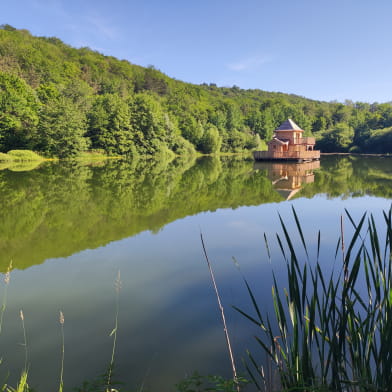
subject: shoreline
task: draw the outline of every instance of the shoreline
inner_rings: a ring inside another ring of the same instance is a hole
[[[321,156],[326,155],[344,155],[359,156],[368,157],[366,156],[373,157],[387,157],[392,158],[392,154],[390,153],[383,153],[379,154],[369,153],[357,153],[343,152],[339,152],[325,153],[321,152],[320,154]]]

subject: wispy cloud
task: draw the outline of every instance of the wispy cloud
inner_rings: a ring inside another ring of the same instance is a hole
[[[227,68],[233,71],[239,71],[237,72],[243,71],[254,70],[259,68],[263,65],[272,61],[273,60],[272,56],[267,55],[261,56],[262,55],[259,55],[255,56],[251,56],[229,64],[227,64]]]
[[[109,23],[108,21],[101,17],[96,15],[92,16],[90,15],[87,19],[90,29],[92,29],[100,35],[108,39],[113,39],[117,37],[118,37],[118,32],[117,28]]]

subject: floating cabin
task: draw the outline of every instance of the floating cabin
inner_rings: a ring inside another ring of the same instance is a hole
[[[260,160],[273,161],[277,160],[284,161],[288,161],[305,162],[320,159],[320,150],[314,150],[315,141],[315,137],[302,137],[304,131],[290,119],[288,119],[275,130],[272,140],[267,143],[268,147],[268,151],[255,151],[254,156],[255,160]]]

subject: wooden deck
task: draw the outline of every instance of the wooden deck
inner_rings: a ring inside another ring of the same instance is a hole
[[[267,151],[254,151],[253,156],[256,161],[291,161],[300,162],[316,160],[320,160],[320,153],[319,149],[314,151],[287,151],[283,152]]]

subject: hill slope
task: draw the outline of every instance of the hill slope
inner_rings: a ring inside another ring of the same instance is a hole
[[[16,149],[32,149],[49,156],[70,157],[88,149],[104,150],[107,154],[144,155],[190,154],[196,150],[203,153],[232,152],[258,148],[261,140],[269,140],[275,127],[288,118],[292,118],[307,132],[316,136],[319,148],[325,151],[347,151],[392,152],[392,104],[340,103],[320,102],[282,93],[270,93],[259,90],[243,90],[237,87],[220,88],[213,84],[193,85],[172,79],[152,67],[145,68],[85,48],[75,49],[56,38],[34,37],[26,30],[17,30],[7,24],[0,27],[0,152]]]

